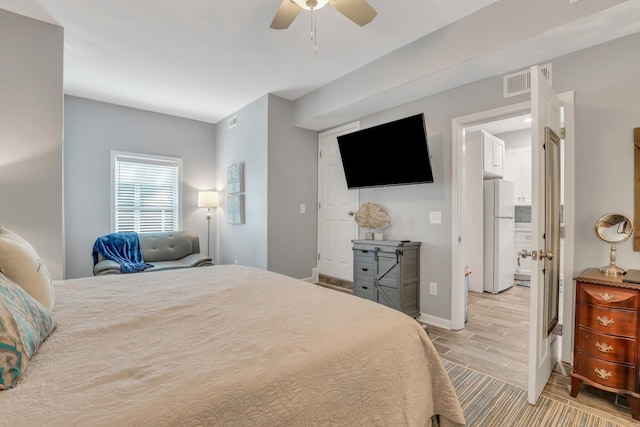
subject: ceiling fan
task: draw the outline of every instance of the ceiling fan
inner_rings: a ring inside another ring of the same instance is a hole
[[[274,17],[270,27],[273,29],[284,29],[288,28],[299,13],[303,10],[309,10],[313,13],[318,9],[322,8],[328,3],[346,17],[357,24],[363,26],[371,22],[378,13],[368,4],[367,0],[283,0],[279,8]]]

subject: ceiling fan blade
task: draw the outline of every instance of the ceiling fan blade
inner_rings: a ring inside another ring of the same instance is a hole
[[[371,22],[376,17],[377,13],[368,3],[366,0],[329,0],[329,3],[337,10],[346,17],[361,26],[363,26]]]
[[[283,0],[271,23],[270,28],[275,29],[284,29],[288,28],[296,17],[302,10],[298,5],[291,0]]]

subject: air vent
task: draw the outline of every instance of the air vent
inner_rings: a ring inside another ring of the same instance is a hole
[[[236,126],[237,124],[237,116],[234,116],[228,120],[228,129],[230,129]]]
[[[529,69],[503,76],[503,96],[506,98],[522,94],[529,93],[531,89],[531,80],[530,69]],[[542,72],[551,85],[552,82],[552,64],[551,63],[540,66]]]

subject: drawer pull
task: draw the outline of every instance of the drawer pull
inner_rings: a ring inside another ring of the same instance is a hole
[[[368,268],[362,268],[361,267],[362,271],[367,272],[368,270]]]
[[[615,294],[604,293],[598,293],[599,297],[604,301],[610,301],[614,299],[615,299]]]
[[[595,345],[601,353],[608,353],[613,350],[613,346],[609,345],[605,343],[596,342]]]
[[[615,319],[611,319],[606,316],[600,317],[602,316],[597,316],[596,320],[603,326],[607,327],[613,325],[615,321],[613,320]]]
[[[604,369],[600,368],[595,368],[594,371],[598,377],[605,380],[609,379],[612,375],[612,372],[605,371]]]
[[[361,287],[365,290],[368,290],[368,287],[367,286],[363,286]]]

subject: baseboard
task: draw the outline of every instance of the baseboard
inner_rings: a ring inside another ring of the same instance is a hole
[[[314,277],[307,277],[309,278],[304,278],[300,279],[300,280],[311,283],[316,283],[316,281],[312,278]]]
[[[420,313],[416,320],[431,325],[439,327],[445,329],[451,329],[451,322],[450,320],[422,313]]]

